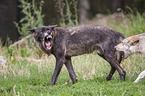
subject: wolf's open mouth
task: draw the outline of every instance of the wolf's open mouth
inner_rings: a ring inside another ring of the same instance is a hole
[[[120,51],[122,55],[122,58],[125,59],[129,56],[123,51]]]
[[[128,56],[129,55],[124,54],[123,59],[126,59]]]
[[[53,36],[49,35],[45,37],[44,40],[44,46],[46,50],[50,50],[51,48],[51,43],[52,37]]]

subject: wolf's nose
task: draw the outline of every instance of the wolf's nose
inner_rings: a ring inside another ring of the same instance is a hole
[[[48,35],[48,33],[44,33],[44,37],[47,37]]]

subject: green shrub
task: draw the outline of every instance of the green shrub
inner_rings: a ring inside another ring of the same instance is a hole
[[[43,0],[41,0],[40,4],[38,5],[36,5],[35,0],[32,0],[32,2],[28,2],[28,0],[19,0],[20,4],[20,6],[19,6],[22,10],[23,17],[18,23],[14,22],[16,24],[16,28],[17,27],[19,32],[23,37],[29,35],[27,34],[31,34],[30,33],[28,29],[40,26],[44,25],[43,24],[43,19],[44,15],[42,15],[42,10]],[[37,7],[38,6],[40,7]]]

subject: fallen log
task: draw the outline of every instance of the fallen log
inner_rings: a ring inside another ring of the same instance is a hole
[[[29,38],[33,35],[31,34],[23,38],[22,39],[15,42],[9,46],[9,48],[13,46],[15,46],[23,44],[26,38],[27,40]]]

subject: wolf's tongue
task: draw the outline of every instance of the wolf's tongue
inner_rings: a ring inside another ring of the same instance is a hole
[[[51,48],[50,44],[52,43],[49,42],[47,42],[45,43],[47,50],[50,50]]]

